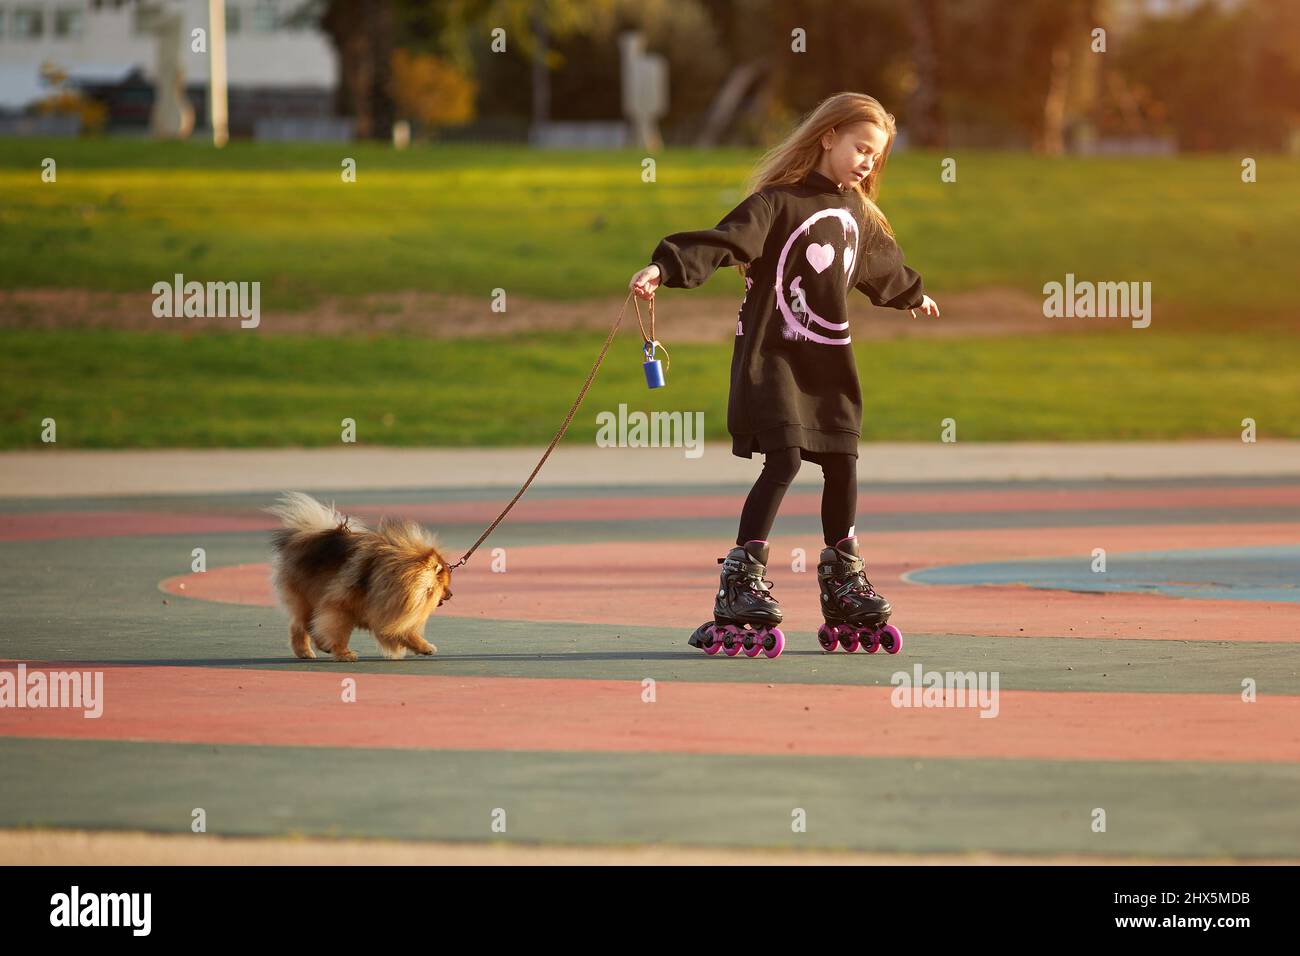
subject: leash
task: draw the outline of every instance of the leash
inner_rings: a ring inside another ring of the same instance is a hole
[[[654,347],[664,348],[654,337],[654,297],[648,300],[650,331],[647,335],[634,292],[630,292],[605,340],[600,352],[592,368],[558,431],[532,472],[519,490],[496,518],[465,553],[449,570],[454,570],[466,564],[470,557],[502,521],[529,487],[545,462],[566,432],[580,404],[585,396],[621,325],[628,301],[633,301],[643,341],[643,350],[652,355]]]

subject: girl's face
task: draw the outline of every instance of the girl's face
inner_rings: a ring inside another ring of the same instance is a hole
[[[888,144],[888,135],[882,128],[870,123],[860,122],[833,129],[822,137],[823,157],[819,170],[845,188],[852,187],[866,179],[880,161]]]

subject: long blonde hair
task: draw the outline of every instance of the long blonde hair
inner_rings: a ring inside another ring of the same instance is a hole
[[[887,136],[885,148],[869,176],[848,188],[859,196],[868,222],[876,225],[887,235],[894,235],[887,219],[876,203],[884,169],[896,135],[895,118],[871,95],[851,92],[841,92],[828,97],[803,118],[784,140],[770,149],[761,157],[749,179],[745,192],[746,197],[768,186],[798,183],[820,164],[823,151],[820,138],[832,130],[861,122],[872,124],[883,130]],[[746,272],[745,266],[740,266],[741,275]]]

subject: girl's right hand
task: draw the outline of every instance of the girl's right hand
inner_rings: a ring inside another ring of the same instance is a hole
[[[653,298],[655,291],[660,284],[661,280],[660,268],[655,264],[651,264],[636,273],[629,282],[629,287],[636,296],[645,299]]]
[[[923,302],[919,307],[922,312],[927,315],[931,315],[937,318],[940,314],[939,308],[936,302],[928,295],[923,295]],[[914,319],[916,315],[916,309],[909,310]]]

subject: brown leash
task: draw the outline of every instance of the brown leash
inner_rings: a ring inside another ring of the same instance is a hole
[[[641,319],[639,304],[635,304],[635,293],[630,292],[619,313],[586,380],[569,410],[562,425],[537,464],[522,486],[497,517],[479,537],[464,555],[448,570],[453,570],[466,564],[474,552],[502,521],[529,487],[551,453],[565,434],[581,402],[585,396],[621,325],[626,309],[627,301],[633,301],[644,345],[652,351],[654,346],[663,347],[654,338],[654,298],[648,299],[650,330],[648,337]]]

